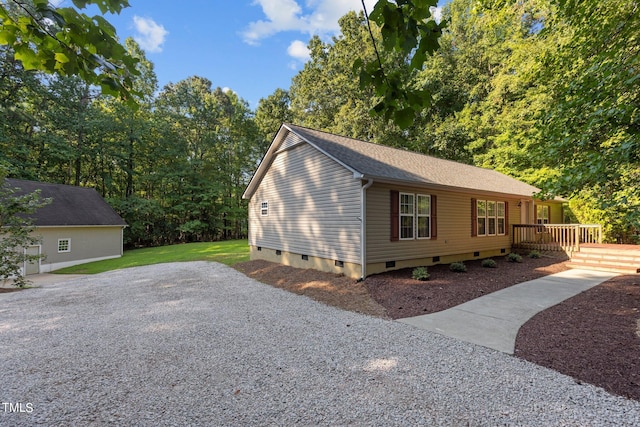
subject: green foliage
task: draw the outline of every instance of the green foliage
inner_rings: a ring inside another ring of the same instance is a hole
[[[462,262],[455,262],[451,264],[450,263],[449,270],[453,272],[465,272],[468,270],[467,269],[466,265]]]
[[[584,0],[563,1],[553,22],[553,30],[543,34],[548,39],[554,38],[556,49],[544,62],[545,68],[541,70],[539,78],[548,88],[552,98],[544,111],[542,126],[544,138],[540,140],[539,154],[550,164],[556,165],[560,173],[543,184],[547,194],[577,195],[584,203],[586,195],[592,201],[584,214],[591,210],[602,211],[613,223],[623,223],[623,229],[611,233],[617,235],[634,234],[640,227],[640,199],[636,190],[640,184],[640,116],[637,107],[640,101],[640,68],[638,4],[636,0],[612,0],[604,3]],[[598,25],[594,25],[594,17],[598,17]]]
[[[529,258],[534,259],[539,259],[541,256],[540,252],[536,250],[532,250],[529,254]]]
[[[247,240],[231,240],[222,242],[205,242],[182,244],[151,248],[126,250],[121,258],[107,260],[78,265],[55,271],[55,273],[66,274],[95,274],[118,269],[170,262],[208,261],[223,263],[227,265],[231,265],[249,260],[249,248]]]
[[[21,269],[25,262],[38,262],[40,255],[29,255],[25,253],[24,249],[39,242],[39,237],[34,234],[35,229],[28,215],[32,214],[39,208],[49,203],[50,199],[41,199],[38,192],[27,194],[20,194],[15,188],[11,188],[5,181],[4,171],[0,170],[0,230],[2,230],[0,241],[0,279],[5,280],[11,278],[16,286],[23,287],[28,284]]]
[[[481,266],[487,268],[496,268],[497,266],[497,264],[495,260],[491,259],[485,259],[481,261]]]
[[[424,281],[429,280],[430,276],[426,267],[416,267],[412,272],[412,278],[416,280]]]
[[[36,70],[66,76],[77,75],[90,84],[100,86],[105,94],[119,95],[133,103],[131,95],[132,75],[137,74],[135,60],[118,41],[115,29],[101,16],[90,17],[78,12],[74,7],[55,7],[47,0],[13,1],[0,3],[0,19],[2,26],[0,33],[0,44],[11,47],[16,60],[20,61],[26,70]],[[73,0],[74,5],[81,10],[91,3],[97,5],[103,13],[118,13],[129,5],[127,0]]]
[[[516,253],[509,253],[506,257],[507,261],[510,262],[517,263],[521,263],[523,260],[522,256]]]
[[[428,54],[433,53],[438,47],[438,39],[445,25],[444,21],[437,24],[431,17],[431,7],[437,6],[437,0],[420,0],[393,2],[386,0],[378,0],[368,19],[370,27],[374,21],[380,29],[382,41],[381,46],[387,52],[391,52],[404,60],[412,70],[421,70]],[[411,87],[403,74],[390,70],[383,61],[383,56],[377,50],[376,58],[366,61],[358,59],[353,62],[353,73],[358,75],[361,88],[373,87],[379,100],[371,111],[387,120],[392,120],[402,129],[409,128],[420,111],[429,104],[431,93],[419,88]],[[373,31],[370,28],[371,38],[370,43],[377,44]]]

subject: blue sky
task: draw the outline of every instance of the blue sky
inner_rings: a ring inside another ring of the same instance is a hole
[[[190,76],[196,75],[210,79],[214,87],[230,88],[255,108],[260,98],[266,98],[278,88],[288,89],[292,78],[303,66],[306,57],[306,44],[314,33],[327,40],[338,32],[338,19],[350,10],[361,10],[361,0],[186,0],[181,2],[162,0],[129,0],[130,7],[122,11],[120,15],[106,15],[107,19],[114,25],[121,40],[132,37],[142,46],[148,57],[154,64],[160,87],[170,82],[175,83]],[[377,0],[365,0],[369,12]],[[60,6],[68,6],[69,0],[64,0]],[[96,13],[91,9],[85,12],[91,15]]]

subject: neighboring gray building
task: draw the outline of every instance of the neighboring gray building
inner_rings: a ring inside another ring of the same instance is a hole
[[[263,259],[302,268],[311,268],[338,273],[357,278],[394,269],[482,258],[508,253],[511,248],[510,223],[536,224],[536,208],[543,203],[532,199],[537,188],[495,171],[344,137],[289,124],[283,123],[243,195],[249,202],[249,242],[252,259]],[[547,202],[550,212],[561,212],[561,203]]]
[[[36,228],[36,234],[42,237],[41,244],[25,249],[32,254],[41,254],[45,257],[38,263],[27,264],[22,269],[26,275],[53,271],[62,268],[89,262],[120,257],[123,252],[123,229],[128,225],[94,189],[74,186],[13,179],[6,179],[6,185],[19,189],[18,194],[25,194],[40,190],[41,197],[53,199],[51,203],[39,209],[31,217]]]

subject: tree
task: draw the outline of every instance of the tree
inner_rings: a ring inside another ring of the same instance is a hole
[[[415,88],[408,84],[404,75],[390,70],[384,64],[383,57],[378,50],[376,40],[371,27],[371,20],[378,24],[382,37],[382,45],[386,50],[401,55],[413,70],[421,70],[429,54],[438,49],[438,41],[446,22],[436,23],[431,17],[431,8],[437,7],[437,0],[378,0],[373,10],[367,19],[371,36],[371,41],[376,51],[376,59],[367,61],[358,58],[353,64],[353,69],[359,76],[361,88],[373,87],[380,100],[371,111],[383,116],[387,120],[391,119],[402,129],[408,128],[413,122],[417,113],[430,103],[430,93],[422,88]]]
[[[18,189],[12,188],[5,182],[5,172],[0,169],[0,228],[0,280],[12,279],[15,285],[21,287],[27,286],[28,282],[25,278],[22,269],[25,262],[39,261],[40,255],[28,255],[24,249],[39,242],[39,238],[34,234],[34,228],[28,216],[44,205],[50,203],[50,199],[41,199],[38,192],[27,194],[20,194]]]
[[[597,202],[597,208],[611,213],[611,221],[627,223],[627,231],[618,235],[621,240],[627,235],[639,233],[640,227],[640,197],[636,189],[640,187],[640,115],[637,110],[640,103],[640,44],[636,41],[640,30],[640,4],[634,0],[612,0],[604,3],[585,0],[557,0],[560,6],[555,20],[550,23],[550,30],[543,33],[547,38],[560,34],[554,41],[558,47],[554,53],[543,59],[545,67],[541,69],[540,77],[548,87],[551,100],[545,107],[541,129],[543,137],[536,153],[559,170],[559,174],[549,179],[542,185],[547,194],[581,195]]]
[[[132,84],[131,77],[136,74],[135,66],[136,61],[118,41],[115,29],[101,16],[90,17],[79,12],[73,7],[56,8],[46,0],[13,0],[0,3],[0,44],[11,47],[15,58],[21,62],[26,70],[37,70],[62,76],[77,75],[89,84],[101,86],[103,93],[119,95],[132,102],[131,91]],[[118,13],[129,5],[127,0],[72,0],[76,8],[83,9],[92,4],[97,5],[102,13]]]
[[[282,123],[293,121],[293,113],[290,106],[290,96],[288,91],[279,88],[274,91],[274,93],[265,98],[260,99],[255,115],[255,123],[262,136],[267,143],[270,143]]]

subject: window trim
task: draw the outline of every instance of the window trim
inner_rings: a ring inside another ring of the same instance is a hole
[[[433,211],[433,196],[429,194],[416,193],[398,192],[398,240],[402,240],[406,241],[411,240],[428,240],[433,238],[433,222],[434,218]],[[403,217],[411,218],[411,236],[406,237],[402,237],[403,225]],[[420,232],[418,227],[420,218],[428,218],[428,223],[427,236],[419,236]],[[428,198],[428,208],[426,213],[419,213],[419,204],[418,200],[421,198]],[[403,203],[402,196],[407,196],[411,197],[411,203]],[[410,206],[411,213],[403,212],[403,207]]]
[[[260,207],[260,212],[261,216],[269,216],[269,202],[267,201],[262,201]]]
[[[416,233],[416,219],[415,221],[416,213],[416,196],[414,193],[410,193],[400,192],[399,195],[399,240],[414,240]],[[403,237],[403,217],[411,217],[411,237]],[[403,196],[411,196],[411,214],[403,213],[403,206],[407,206],[407,204],[403,204]]]
[[[71,251],[71,238],[62,238],[58,239],[57,244],[58,253],[70,253]],[[61,244],[66,241],[66,249],[61,249]]]
[[[479,199],[475,201],[476,210],[475,215],[475,226],[476,228],[474,236],[472,228],[472,236],[483,237],[488,237],[503,236],[507,235],[507,202],[503,201],[486,199],[482,200]],[[502,220],[503,228],[502,233],[500,230],[500,220]],[[493,221],[493,232],[492,234],[490,224],[492,219]],[[484,226],[482,231],[481,221],[483,221]],[[480,214],[482,208],[484,211],[484,215]],[[500,206],[502,206],[502,214],[500,214]],[[490,216],[490,209],[494,213]]]

